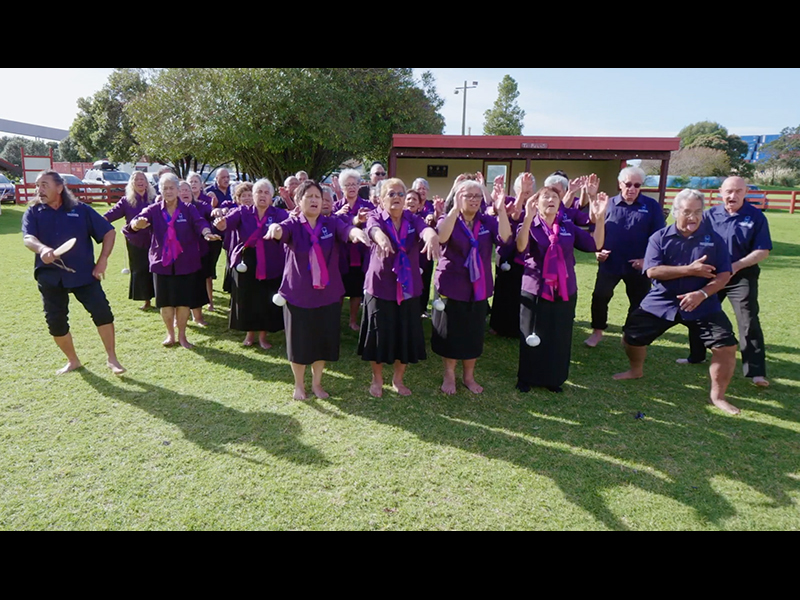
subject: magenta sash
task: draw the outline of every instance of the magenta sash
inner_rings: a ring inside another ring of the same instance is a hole
[[[565,259],[563,249],[559,243],[560,225],[558,221],[555,222],[551,231],[544,219],[540,219],[543,228],[549,237],[550,245],[545,256],[542,271],[544,282],[542,297],[546,300],[551,301],[555,301],[555,292],[558,292],[562,300],[568,301],[569,297],[567,285],[568,277]]]
[[[463,219],[464,218],[458,218],[462,225],[468,236],[471,248],[464,266],[468,269],[470,277],[474,290],[474,297],[475,301],[482,301],[488,298],[487,280],[484,265],[479,252],[479,238],[481,223],[480,218],[476,216],[474,224],[474,231],[470,231]]]
[[[183,249],[177,237],[175,226],[181,213],[180,208],[180,201],[171,219],[167,210],[163,209],[162,213],[164,218],[167,223],[167,230],[164,242],[164,247],[162,257],[162,265],[166,267],[172,265],[183,252]]]
[[[325,257],[319,242],[319,238],[322,227],[322,217],[318,218],[315,229],[312,229],[305,216],[301,214],[300,219],[301,224],[309,234],[312,246],[309,256],[309,269],[311,273],[313,287],[317,290],[323,290],[329,285],[330,281],[327,265],[325,261]]]
[[[264,227],[268,220],[267,212],[260,221],[257,216],[257,209],[252,213],[257,223],[257,227],[246,241],[242,247],[235,249],[231,258],[231,265],[234,266],[239,263],[241,253],[244,248],[255,248],[257,265],[256,270],[256,279],[264,282],[267,278],[267,265],[265,243],[263,237],[266,233]]]
[[[406,250],[406,245],[409,227],[409,223],[407,219],[403,217],[399,237],[390,216],[385,220],[390,237],[396,248],[395,258],[393,266],[393,271],[397,277],[397,302],[399,306],[406,300],[412,298],[412,288],[413,284],[411,263]]]

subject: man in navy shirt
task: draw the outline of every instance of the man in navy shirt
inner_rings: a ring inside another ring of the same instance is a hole
[[[704,219],[725,241],[731,256],[733,276],[728,284],[719,294],[720,300],[729,299],[736,315],[739,328],[740,346],[745,377],[751,379],[758,387],[767,387],[764,339],[759,317],[758,287],[760,272],[760,263],[769,257],[772,247],[768,221],[761,211],[745,200],[748,188],[745,180],[739,177],[731,177],[725,181],[720,189],[723,204],[714,207],[705,213]],[[678,360],[679,364],[692,364],[704,362],[706,358],[705,346],[696,336],[690,336],[690,358]]]
[[[222,168],[217,171],[214,184],[206,189],[205,193],[212,197],[212,206],[215,208],[221,207],[222,204],[226,202],[233,203],[233,198],[231,193],[230,184],[231,177],[229,172],[226,168]]]
[[[654,283],[651,290],[642,302],[640,307],[629,316],[624,331],[624,343],[631,369],[614,377],[618,380],[642,379],[647,347],[667,331],[679,323],[685,324],[713,353],[711,369],[711,402],[718,408],[735,416],[741,411],[727,402],[725,395],[735,369],[737,344],[730,321],[723,311],[717,294],[727,285],[731,277],[730,255],[723,239],[703,221],[704,195],[694,190],[685,190],[676,197],[673,209],[675,224],[659,231],[650,238],[644,261],[643,269]]]
[[[620,173],[618,181],[621,194],[610,200],[606,218],[606,235],[604,248],[597,254],[599,266],[592,302],[592,336],[585,342],[587,346],[594,348],[601,342],[608,327],[608,308],[618,284],[624,281],[629,302],[629,314],[636,310],[650,290],[651,280],[641,271],[650,236],[666,226],[663,210],[657,201],[640,193],[645,179],[645,172],[638,168],[626,168]]]
[[[49,331],[58,346],[67,357],[69,363],[57,373],[64,374],[82,367],[76,354],[69,328],[68,317],[69,294],[73,293],[91,315],[106,350],[108,367],[117,375],[125,373],[116,356],[114,318],[100,283],[107,269],[107,262],[114,246],[116,232],[110,224],[89,206],[80,203],[71,195],[59,174],[54,171],[44,171],[36,180],[37,193],[23,217],[22,228],[25,246],[36,254],[34,275],[43,300],[45,316]],[[54,250],[74,238],[75,246],[60,258],[54,255]],[[92,240],[102,244],[101,256],[95,264]]]

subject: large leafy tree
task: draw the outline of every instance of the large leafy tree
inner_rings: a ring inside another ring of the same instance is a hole
[[[385,158],[391,146],[391,136],[395,133],[441,133],[445,123],[439,111],[443,103],[436,93],[433,78],[428,73],[418,83],[411,69],[384,68],[233,68],[229,69],[164,69],[155,75],[147,92],[131,103],[127,110],[135,125],[135,133],[147,154],[180,168],[190,160],[213,164],[234,162],[241,171],[253,177],[268,177],[277,183],[290,173],[305,169],[312,177],[321,178],[350,158]]]
[[[119,68],[113,71],[106,85],[92,96],[78,99],[78,114],[70,129],[70,139],[77,148],[77,153],[97,159],[105,158],[117,162],[135,162],[142,156],[138,143],[134,135],[129,117],[125,110],[125,106],[147,89],[144,69]]]
[[[58,143],[54,142],[45,142],[37,140],[15,136],[1,138],[0,143],[1,150],[0,153],[0,158],[18,167],[22,168],[22,150],[24,149],[26,155],[41,156],[46,156],[50,154],[50,149],[54,150],[55,157],[58,147]]]
[[[761,152],[767,155],[766,164],[765,166],[769,169],[774,170],[779,168],[788,169],[796,172],[800,172],[800,126],[784,128],[779,139],[762,146]]]
[[[738,136],[730,134],[726,128],[716,122],[702,121],[685,127],[678,135],[681,139],[681,149],[702,148],[708,148],[724,152],[729,158],[731,171],[746,177],[752,176],[754,168],[745,162],[744,158],[748,150],[747,144]]]
[[[501,135],[518,136],[522,134],[526,112],[519,107],[517,100],[520,95],[517,82],[510,75],[505,75],[498,87],[498,97],[492,109],[485,111],[484,135]]]

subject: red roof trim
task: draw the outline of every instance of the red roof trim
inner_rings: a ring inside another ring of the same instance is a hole
[[[622,138],[600,137],[544,137],[514,136],[462,136],[418,135],[398,134],[393,137],[394,148],[461,149],[465,150],[486,149],[509,150],[529,149],[536,150],[576,150],[596,151],[600,150],[619,151],[677,151],[680,147],[680,138]]]

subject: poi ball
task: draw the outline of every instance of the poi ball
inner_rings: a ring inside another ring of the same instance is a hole
[[[436,299],[433,303],[433,307],[436,311],[440,312],[444,312],[446,308],[446,303],[441,299]]]
[[[242,262],[243,263],[239,263],[236,267],[236,270],[240,273],[245,273],[249,270],[246,264]]]
[[[124,268],[121,273],[124,275],[130,275],[131,273],[130,269],[126,268]]]
[[[511,265],[508,263],[503,263],[500,268],[502,272],[509,272],[511,269]]]
[[[535,348],[541,345],[541,339],[538,335],[534,334],[530,335],[526,340],[527,345],[530,347]]]
[[[283,307],[287,304],[287,300],[280,294],[275,294],[272,300],[275,305],[279,307]]]

